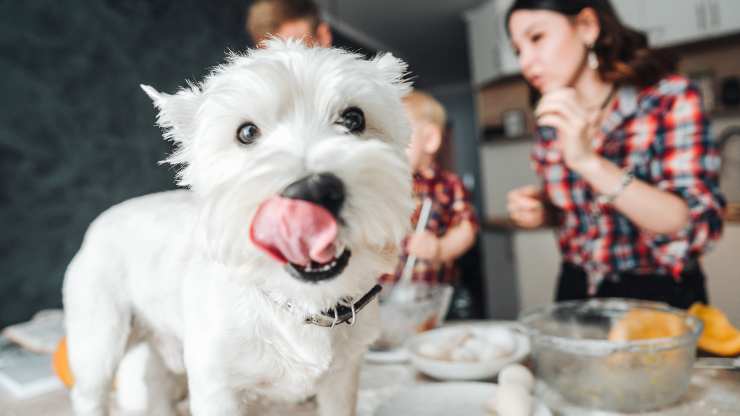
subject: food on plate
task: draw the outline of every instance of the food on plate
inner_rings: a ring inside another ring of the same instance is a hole
[[[513,363],[508,365],[501,370],[498,377],[499,385],[517,384],[523,387],[530,393],[534,388],[535,380],[533,375],[527,367],[517,363]]]
[[[506,328],[473,328],[467,327],[441,340],[424,342],[420,344],[417,351],[419,355],[432,359],[445,361],[476,362],[491,360],[513,354],[516,348],[516,341],[511,331]]]

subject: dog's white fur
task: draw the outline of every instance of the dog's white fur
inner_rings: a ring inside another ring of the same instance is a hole
[[[266,49],[231,55],[202,82],[168,96],[143,85],[159,111],[158,121],[177,148],[167,162],[180,166],[179,184],[191,188],[139,197],[109,208],[92,223],[78,252],[67,269],[63,288],[70,364],[76,381],[71,396],[77,416],[108,414],[107,398],[117,366],[130,346],[143,341],[152,351],[144,352],[150,376],[148,414],[171,412],[173,400],[167,377],[186,374],[192,415],[233,415],[249,413],[244,399],[251,394],[296,401],[316,393],[321,415],[352,415],[355,411],[358,371],[363,352],[379,333],[377,300],[358,313],[356,324],[326,328],[303,323],[303,316],[329,309],[345,296],[360,297],[374,285],[379,275],[394,268],[397,244],[408,230],[411,203],[410,172],[404,151],[410,132],[400,99],[410,88],[403,79],[406,64],[388,54],[369,60],[337,49],[307,48],[299,42],[274,40]],[[347,197],[341,212],[339,240],[353,251],[347,268],[336,278],[315,284],[298,281],[251,243],[247,232],[257,205],[295,181],[311,173],[331,172],[345,183]],[[350,134],[335,123],[341,112],[352,105],[363,109],[368,127],[361,135]],[[246,121],[253,121],[263,133],[254,145],[242,146],[236,139],[237,128]],[[294,304],[292,311],[279,304],[281,300]]]

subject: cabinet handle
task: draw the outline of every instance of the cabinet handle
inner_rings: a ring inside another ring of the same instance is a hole
[[[706,10],[705,5],[706,7],[705,1],[698,1],[695,6],[697,23],[698,30],[705,31],[707,27],[706,22]]]
[[[497,45],[499,46],[494,47],[492,51],[492,57],[493,65],[496,71],[497,75],[500,75],[502,68],[501,49],[501,45]]]
[[[711,26],[718,30],[721,25],[721,19],[720,6],[719,1],[715,0],[710,2],[710,6]]]

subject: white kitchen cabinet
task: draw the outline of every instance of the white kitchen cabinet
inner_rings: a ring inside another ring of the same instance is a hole
[[[485,279],[483,296],[486,316],[495,319],[516,319],[521,311],[537,306],[553,303],[561,262],[561,258],[553,229],[541,229],[528,231],[518,230],[489,229],[482,233],[483,262]]]
[[[517,59],[510,45],[504,21],[506,12],[514,0],[491,0],[465,13],[465,17],[467,21],[468,35],[471,56],[470,61],[472,72],[472,77],[474,85],[480,85],[488,81],[508,75],[517,74],[519,70]]]
[[[642,29],[648,33],[650,46],[666,46],[683,43],[698,38],[706,29],[708,9],[708,2],[704,0],[651,0],[646,3],[645,18],[646,24]]]
[[[646,2],[645,0],[613,0],[612,3],[622,23],[629,27],[642,30],[646,24],[645,16]]]
[[[499,67],[497,53],[498,46],[496,41],[497,33],[497,28],[493,23],[496,19],[496,12],[495,3],[489,1],[476,8],[465,13],[467,24],[469,47],[469,57],[473,83],[479,85],[492,79],[497,76]]]
[[[496,21],[498,45],[497,52],[499,56],[498,60],[499,64],[499,76],[504,76],[518,74],[520,70],[518,59],[511,44],[506,25],[506,14],[513,3],[513,0],[497,0],[495,3],[497,12]]]
[[[656,47],[673,46],[740,32],[740,0],[612,0],[612,4],[623,22],[631,27],[646,32],[651,46]],[[507,10],[514,0],[490,0],[465,13],[467,22],[473,83],[477,86],[502,77],[516,74],[520,71],[516,56],[511,48],[504,21]]]
[[[737,254],[740,246],[740,224],[734,223],[725,223],[722,238],[707,255],[702,258],[702,264],[706,278],[706,283],[710,302],[715,306],[726,313],[731,322],[740,327],[740,302],[738,302],[738,287],[740,264],[740,258]]]
[[[554,229],[538,229],[529,231],[514,231],[512,237],[514,264],[516,275],[516,286],[518,290],[518,304],[522,311],[537,306],[549,304],[554,301],[557,283],[562,259],[557,242]]]
[[[484,230],[481,234],[482,259],[484,275],[483,293],[484,311],[486,317],[494,319],[509,320],[516,319],[521,309],[519,291],[517,284],[517,275],[515,267],[511,233],[499,230],[494,231]]]
[[[481,173],[481,181],[483,185],[483,198],[485,210],[483,217],[488,218],[500,218],[508,216],[507,205],[507,193],[513,189],[527,185],[539,184],[541,181],[535,173],[531,163],[530,154],[534,141],[521,139],[479,146]]]
[[[740,3],[736,0],[651,0],[645,3],[645,19],[646,23],[643,28],[648,34],[651,46],[672,46],[733,33],[740,32]]]
[[[708,30],[711,35],[721,35],[740,32],[740,1],[736,0],[707,0],[709,5],[707,18],[708,20]]]

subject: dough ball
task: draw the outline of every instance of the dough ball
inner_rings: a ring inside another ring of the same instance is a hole
[[[505,366],[499,373],[498,380],[500,385],[516,384],[524,387],[527,392],[531,392],[533,390],[535,382],[535,378],[528,368],[520,364],[515,363]]]

